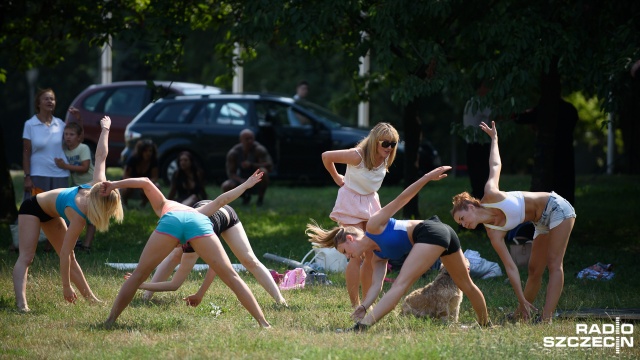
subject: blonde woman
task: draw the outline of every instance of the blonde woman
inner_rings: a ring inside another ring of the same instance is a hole
[[[545,268],[549,269],[549,276],[544,307],[540,320],[544,322],[550,323],[562,292],[564,280],[563,261],[570,235],[574,226],[576,215],[575,211],[569,202],[554,192],[533,192],[515,191],[507,192],[499,190],[499,180],[501,169],[501,161],[498,146],[498,136],[494,121],[490,127],[482,121],[480,128],[491,137],[491,150],[489,162],[490,171],[488,180],[485,186],[483,199],[479,200],[472,197],[467,193],[458,194],[453,199],[452,215],[457,224],[472,230],[479,224],[483,224],[493,247],[499,256],[504,266],[519,303],[515,316],[528,320],[531,312],[537,310],[533,303],[540,289]],[[528,268],[528,278],[523,292],[518,270],[503,239],[507,232],[522,223],[533,220],[535,227],[534,240]]]
[[[381,208],[377,191],[380,187],[389,168],[395,159],[399,137],[397,130],[390,124],[382,122],[374,126],[368,135],[354,148],[343,150],[327,151],[322,154],[322,162],[336,184],[340,187],[333,210],[329,217],[343,227],[352,226],[364,230],[371,215]],[[347,289],[351,303],[354,308],[360,305],[360,283],[362,286],[363,298],[366,297],[371,281],[372,270],[371,266],[372,252],[365,252],[362,258],[353,259],[348,262],[345,274]],[[346,165],[345,175],[339,174],[335,166],[336,163]]]
[[[371,216],[364,231],[357,227],[350,226],[346,227],[339,226],[327,231],[314,224],[307,224],[308,240],[324,247],[334,247],[349,258],[356,259],[366,252],[373,252],[372,264],[373,268],[372,284],[361,304],[355,308],[351,316],[357,322],[351,330],[362,331],[374,324],[391,311],[419,277],[425,273],[439,257],[455,283],[469,299],[476,313],[478,325],[490,326],[486,304],[483,294],[471,280],[458,237],[451,227],[443,223],[435,216],[426,220],[398,220],[391,217],[397,212],[429,182],[444,179],[451,166],[441,166],[424,175],[406,189],[395,199]],[[389,290],[385,293],[377,304],[373,306],[381,291],[386,273],[388,260],[401,258],[408,255],[398,276]]]
[[[19,256],[13,271],[13,281],[18,311],[29,312],[26,296],[26,288],[28,269],[35,255],[39,234],[41,228],[59,256],[64,300],[74,303],[78,297],[71,286],[72,282],[86,299],[93,302],[99,301],[92,292],[76,259],[73,251],[77,240],[87,223],[93,224],[99,232],[104,232],[108,230],[111,217],[120,223],[124,217],[119,193],[115,190],[103,197],[100,193],[100,183],[106,180],[105,169],[105,162],[108,152],[108,137],[111,120],[106,116],[100,120],[102,129],[96,150],[94,174],[91,183],[69,188],[56,189],[44,192],[24,201],[20,207],[18,220],[19,236]]]

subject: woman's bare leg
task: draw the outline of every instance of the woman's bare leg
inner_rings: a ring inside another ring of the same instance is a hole
[[[551,322],[556,308],[563,290],[564,280],[563,260],[571,233],[575,222],[575,218],[568,218],[549,232],[549,250],[547,254],[549,274],[549,279],[547,287],[546,297],[542,316],[542,320],[546,322]]]
[[[19,250],[19,256],[14,267],[12,275],[13,277],[14,290],[16,298],[16,305],[19,311],[26,312],[30,310],[27,303],[26,294],[26,288],[28,269],[35,256],[40,230],[40,221],[36,216],[20,214],[18,218]]]
[[[173,272],[176,267],[180,264],[182,257],[183,252],[181,247],[176,247],[158,266],[155,271],[151,280],[152,283],[157,283],[166,281],[170,276]],[[154,292],[148,290],[143,293],[143,300],[150,300],[153,296]]]
[[[213,269],[226,285],[234,292],[241,303],[258,322],[263,327],[269,328],[270,324],[266,320],[262,311],[251,291],[234,270],[228,257],[218,238],[213,235],[208,237],[202,237],[191,240],[190,243],[203,260]]]
[[[143,250],[136,268],[129,278],[123,284],[115,300],[110,313],[105,323],[108,328],[114,323],[122,312],[132,300],[138,288],[149,276],[155,267],[175,248],[177,242],[176,238],[153,231]]]
[[[234,226],[224,231],[221,235],[232,251],[247,270],[254,275],[259,284],[265,289],[278,304],[286,305],[286,302],[272,276],[268,270],[258,259],[251,248],[249,240],[241,223],[239,223]]]
[[[470,301],[476,313],[478,323],[482,326],[486,326],[489,320],[486,302],[482,292],[480,290],[474,283],[470,277],[468,268],[464,260],[463,252],[460,250],[455,253],[441,257],[441,261],[455,283]]]

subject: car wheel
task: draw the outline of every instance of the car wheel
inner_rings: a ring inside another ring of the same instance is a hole
[[[170,185],[172,177],[178,167],[178,160],[177,162],[178,153],[173,153],[163,158],[161,162],[160,169],[160,175],[164,181],[166,185]]]

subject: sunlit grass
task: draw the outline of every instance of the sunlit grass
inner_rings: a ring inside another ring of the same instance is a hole
[[[516,307],[515,296],[505,277],[475,281],[486,297],[490,315],[496,327],[490,330],[468,329],[435,321],[402,316],[396,309],[365,334],[348,334],[335,332],[351,326],[349,303],[342,274],[329,274],[331,286],[308,286],[304,289],[284,292],[290,308],[279,308],[249,273],[241,273],[274,328],[268,331],[262,330],[221,281],[215,280],[202,304],[197,309],[185,306],[182,298],[197,291],[205,273],[193,272],[179,291],[157,294],[151,302],[144,302],[138,295],[123,313],[114,329],[106,330],[102,324],[123,281],[124,272],[105,266],[104,262],[136,262],[158,218],[147,208],[126,210],[124,224],[112,226],[108,233],[97,234],[91,254],[79,253],[77,257],[93,290],[104,303],[92,305],[81,299],[74,305],[63,303],[57,256],[39,249],[30,271],[27,294],[32,313],[22,315],[15,310],[11,273],[18,254],[6,250],[10,240],[8,225],[0,226],[0,359],[90,358],[105,359],[139,358],[310,359],[426,359],[436,358],[475,359],[601,358],[616,356],[613,348],[544,348],[544,336],[575,336],[576,322],[611,323],[594,319],[557,320],[550,326],[505,323],[505,315]],[[558,309],[573,310],[589,308],[639,308],[640,279],[637,275],[637,259],[640,254],[640,228],[635,200],[640,192],[638,177],[579,177],[576,195],[578,217],[565,259],[565,287]],[[301,261],[310,248],[304,233],[305,224],[312,218],[327,226],[333,226],[328,216],[335,200],[337,187],[299,187],[273,186],[269,190],[263,207],[233,203],[248,234],[254,251],[267,267],[284,272],[287,266],[262,258],[266,252]],[[421,217],[437,215],[458,230],[449,214],[451,195],[466,189],[469,179],[452,177],[429,185],[420,194]],[[616,275],[612,281],[587,281],[574,278],[578,271],[599,261],[615,264]],[[463,248],[477,250],[485,259],[498,262],[497,256],[483,233],[459,231]],[[528,189],[528,177],[504,176],[503,187],[508,190]],[[463,299],[460,315],[461,324],[474,325],[475,315],[468,300]],[[381,202],[386,203],[401,191],[400,187],[384,186],[380,192]],[[634,349],[621,348],[620,358],[638,358],[640,352],[636,343]],[[429,272],[413,286],[421,286],[432,280],[435,274]],[[208,189],[211,198],[220,193],[212,184]],[[542,307],[545,283],[535,306]],[[110,171],[109,176],[114,179],[121,175]],[[238,260],[229,252],[232,263]],[[385,282],[384,292],[391,285]]]

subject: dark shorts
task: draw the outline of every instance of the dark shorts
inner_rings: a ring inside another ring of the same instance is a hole
[[[42,223],[47,222],[54,218],[45,213],[39,204],[37,200],[36,196],[34,196],[24,201],[23,202],[20,207],[19,211],[19,215],[31,215],[37,217]]]
[[[449,225],[442,223],[437,216],[434,216],[429,219],[425,220],[414,228],[413,235],[414,245],[419,243],[430,244],[440,246],[445,249],[440,256],[446,256],[458,252],[461,248],[459,239],[456,233]]]

